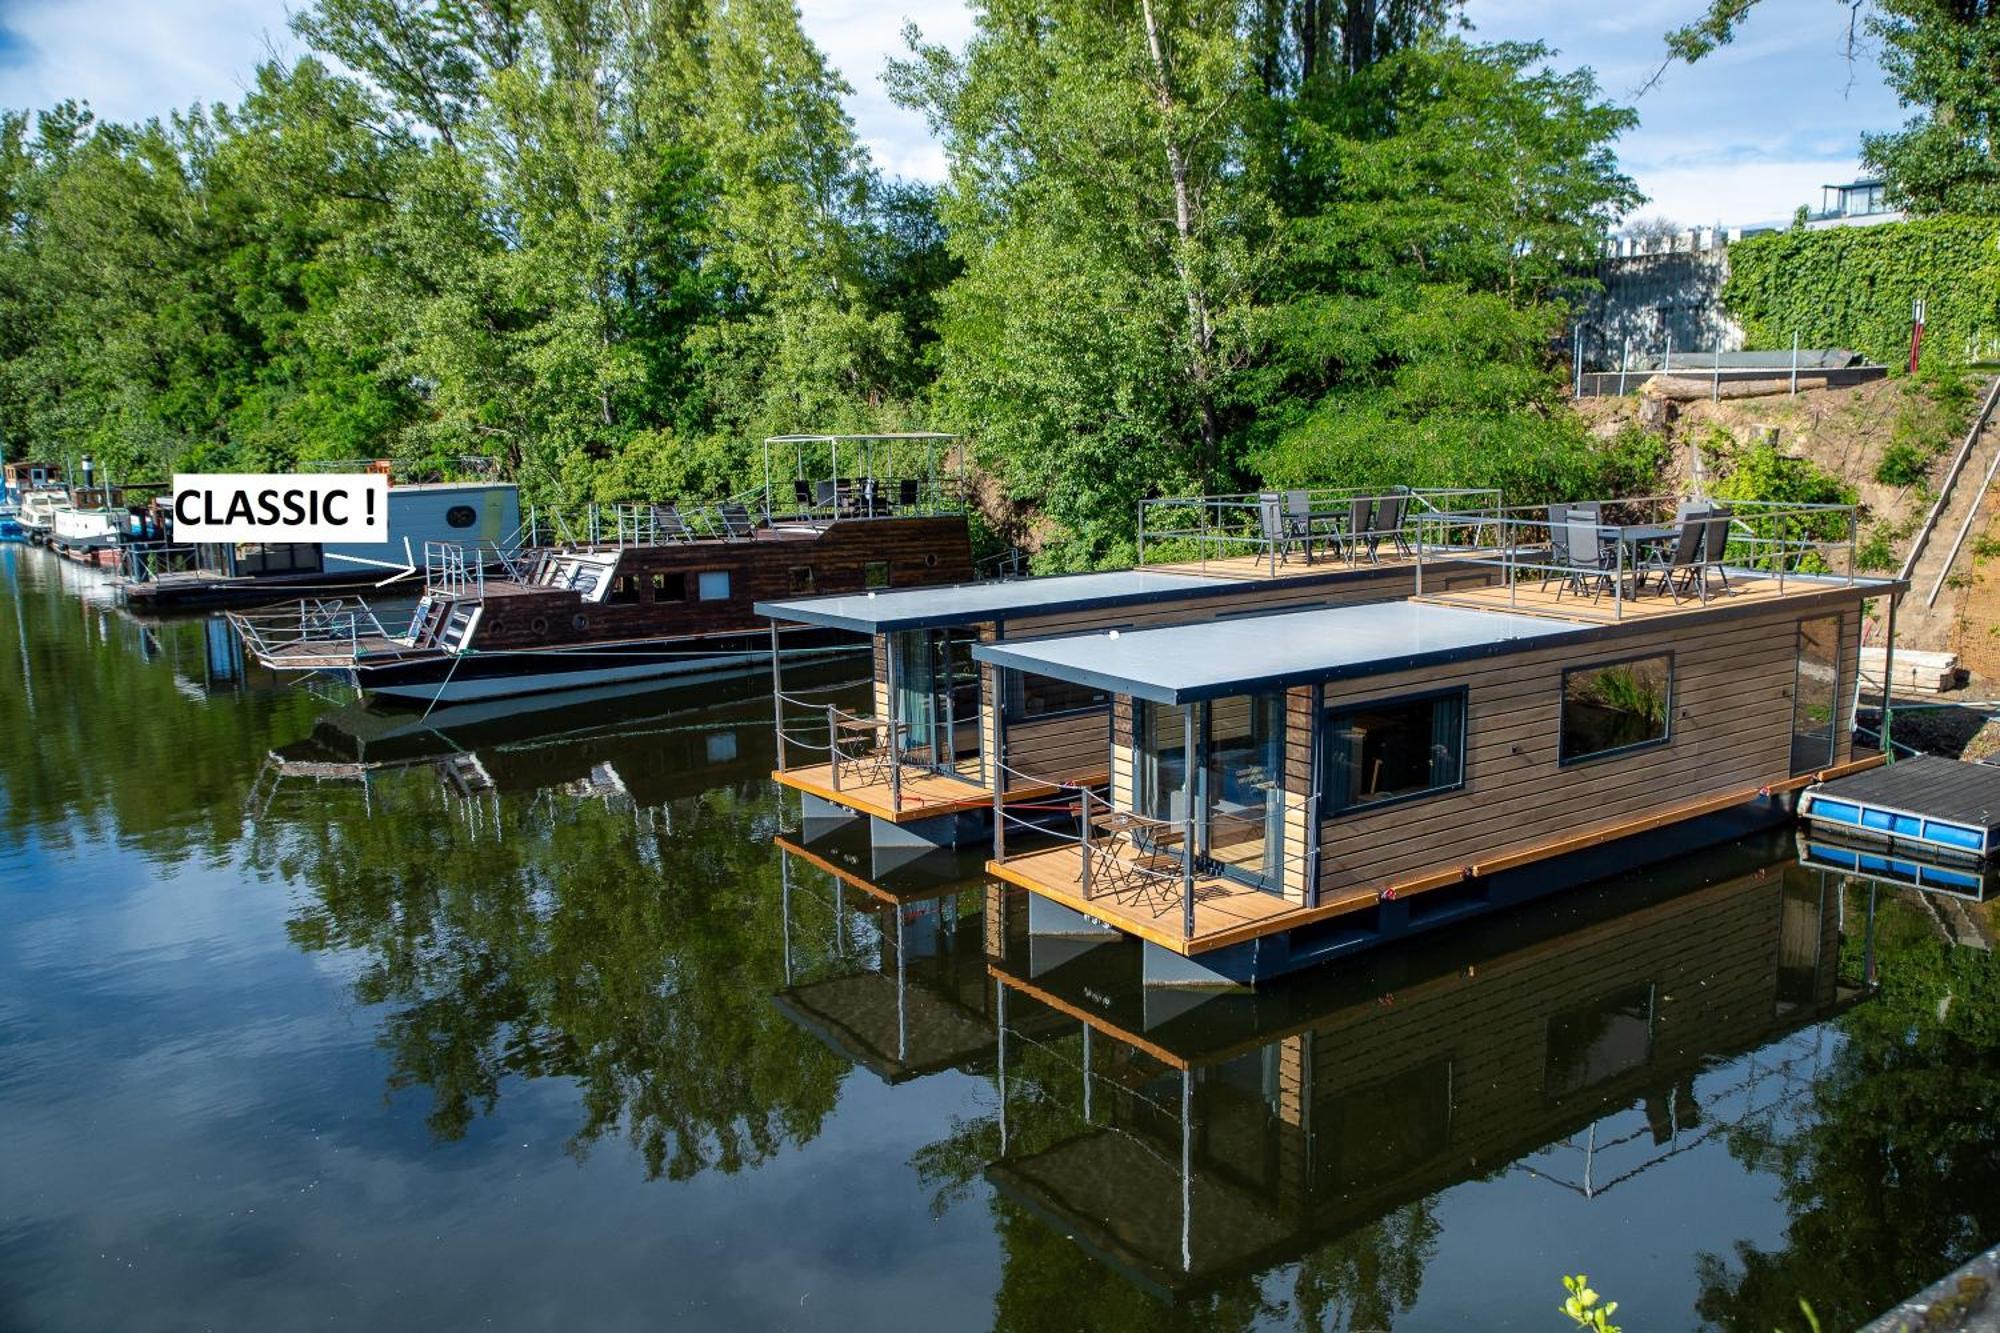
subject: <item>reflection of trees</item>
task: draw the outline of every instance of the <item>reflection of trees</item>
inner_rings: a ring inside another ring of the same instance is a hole
[[[684,1178],[704,1169],[736,1170],[813,1135],[832,1106],[845,1065],[778,1014],[767,998],[780,984],[777,869],[760,831],[776,818],[776,799],[766,784],[751,783],[644,810],[619,797],[599,801],[543,792],[531,799],[485,795],[476,822],[424,771],[411,771],[375,783],[368,818],[356,789],[315,788],[308,821],[291,820],[260,852],[316,895],[290,923],[293,940],[305,950],[352,950],[365,960],[354,986],[358,1000],[387,1007],[379,1038],[392,1060],[392,1088],[429,1087],[433,1133],[455,1139],[494,1105],[507,1077],[561,1076],[577,1080],[585,1114],[571,1147],[578,1153],[621,1129],[645,1160],[649,1177]]]
[[[1935,938],[1919,907],[1893,900],[1882,912],[1877,942],[1882,994],[1839,1020],[1844,1042],[1796,1118],[1741,1127],[1730,1135],[1730,1151],[1748,1166],[1776,1174],[1791,1219],[1783,1248],[1767,1252],[1739,1244],[1733,1265],[1717,1254],[1702,1256],[1700,1314],[1724,1328],[1762,1331],[1803,1327],[1797,1300],[1807,1298],[1826,1327],[1855,1327],[1968,1258],[2000,1233],[2000,1030],[2000,967],[1987,952],[1951,948]]]
[[[1002,1251],[1003,1276],[996,1299],[994,1326],[1003,1330],[1140,1329],[1234,1330],[1276,1325],[1343,1333],[1386,1328],[1415,1302],[1441,1232],[1428,1199],[1403,1205],[1303,1253],[1290,1271],[1289,1294],[1261,1274],[1243,1273],[1201,1286],[1169,1303],[1109,1269],[1065,1230],[997,1194],[990,1202]],[[1097,1114],[1088,1122],[1081,1116],[1079,1036],[1010,1040],[1006,1081],[1006,1136],[997,1110],[954,1118],[946,1136],[915,1151],[911,1160],[938,1213],[969,1200],[988,1163],[1033,1156],[1081,1134],[1133,1132],[1110,1126],[1134,1120],[1116,1109],[1119,1085],[1159,1094],[1162,1066],[1127,1046],[1100,1042],[1092,1065],[1100,1080]],[[1309,1213],[1297,1219],[1301,1244],[1317,1230]]]

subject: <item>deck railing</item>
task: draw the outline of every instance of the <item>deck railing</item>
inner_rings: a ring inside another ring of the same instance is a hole
[[[1415,526],[1416,590],[1423,594],[1425,564],[1442,561],[1498,567],[1512,607],[1518,605],[1522,586],[1579,585],[1594,606],[1609,597],[1613,619],[1623,619],[1648,574],[1685,575],[1694,595],[1705,603],[1711,596],[1706,570],[1720,570],[1723,576],[1774,578],[1782,595],[1796,579],[1822,584],[1831,579],[1851,586],[1857,580],[1858,512],[1854,505],[1720,500],[1711,503],[1729,511],[1726,545],[1719,555],[1702,548],[1694,562],[1678,569],[1671,564],[1683,522],[1704,522],[1699,513],[1683,517],[1676,514],[1676,496],[1644,496],[1602,502],[1598,527],[1655,526],[1673,530],[1646,555],[1608,530],[1602,538],[1602,563],[1590,566],[1557,554],[1568,542],[1552,538],[1549,506],[1517,506],[1482,514],[1425,516]]]
[[[778,768],[781,773],[804,765],[791,762],[789,752],[800,749],[816,756],[824,755],[829,768],[829,784],[836,793],[857,775],[886,776],[892,810],[901,812],[901,757],[883,750],[893,745],[884,738],[886,722],[809,696],[853,690],[858,682],[844,682],[805,690],[776,692],[774,696]]]
[[[455,599],[484,597],[484,563],[476,558],[469,558],[466,548],[459,543],[427,541],[424,550],[426,595],[438,595]]]
[[[161,541],[128,543],[120,547],[120,563],[122,576],[132,582],[151,582],[162,574],[191,572],[199,567],[199,549],[192,544]]]
[[[311,655],[333,656],[344,650],[349,657],[360,657],[363,638],[393,639],[399,636],[388,628],[375,610],[362,600],[314,598],[263,611],[226,613],[228,620],[255,655],[269,659],[306,647],[325,650]]]
[[[1046,854],[1050,840],[1078,848],[1078,893],[1085,902],[1128,896],[1165,902],[1178,900],[1183,941],[1194,939],[1198,881],[1225,878],[1220,860],[1202,849],[1196,818],[1191,812],[1177,820],[1145,816],[1119,805],[1093,786],[1025,772],[1001,759],[995,765],[1001,775],[994,792],[995,860],[1004,864],[1010,857],[1007,847],[1010,832],[1036,839],[1035,845],[1021,855]],[[1275,863],[1280,883],[1304,871],[1311,857],[1310,845],[1283,850]],[[1009,780],[1052,793],[1029,802],[1007,802],[1003,793]],[[1134,830],[1153,830],[1150,842],[1162,850],[1156,854],[1134,853]],[[1124,829],[1108,836],[1094,828],[1097,818],[1114,813]],[[1246,883],[1244,893],[1264,891]],[[1299,874],[1300,883],[1310,883],[1309,873]],[[1061,826],[1073,820],[1074,833]],[[1246,823],[1263,823],[1222,815]]]
[[[1273,573],[1292,548],[1323,541],[1351,563],[1375,559],[1383,544],[1400,554],[1418,523],[1435,516],[1466,517],[1499,510],[1502,494],[1495,488],[1293,488],[1263,492],[1155,498],[1139,502],[1137,564],[1222,560],[1250,556],[1267,563]],[[1403,512],[1393,527],[1375,526],[1381,521],[1371,517],[1369,528],[1355,534],[1341,521],[1365,503],[1373,516],[1384,502],[1403,504]],[[1335,516],[1300,534],[1293,531],[1293,501],[1301,496],[1310,514]],[[1276,514],[1269,510],[1276,496]]]

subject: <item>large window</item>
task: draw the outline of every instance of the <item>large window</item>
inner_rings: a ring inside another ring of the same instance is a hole
[[[1104,710],[1109,700],[1109,693],[1099,688],[1020,671],[1007,673],[1006,716],[1009,723],[1030,721],[1073,713]]]
[[[731,580],[729,571],[702,571],[697,574],[698,584],[698,599],[702,601],[730,600],[731,594]]]
[[[1670,655],[1661,654],[1569,669],[1563,677],[1560,757],[1563,763],[1665,743],[1669,737],[1672,700],[1672,661]]]
[[[1457,788],[1463,783],[1466,691],[1462,688],[1424,696],[1338,707],[1324,713],[1322,788],[1330,815]]]
[[[1793,697],[1792,752],[1790,771],[1795,775],[1811,773],[1833,764],[1838,729],[1840,616],[1807,619],[1799,623]]]

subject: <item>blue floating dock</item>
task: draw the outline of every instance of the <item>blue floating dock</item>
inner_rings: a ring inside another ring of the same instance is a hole
[[[2000,830],[2000,768],[1925,755],[1812,786],[1801,797],[1799,816],[1818,828],[1879,841],[1936,849],[1969,858],[1983,859],[1993,855]]]

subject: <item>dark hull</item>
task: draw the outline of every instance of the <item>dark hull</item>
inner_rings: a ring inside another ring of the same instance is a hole
[[[348,668],[337,673],[362,690],[378,696],[428,704],[439,701],[459,702],[650,680],[694,680],[770,670],[769,632],[745,632],[554,648],[480,651]],[[868,645],[838,631],[806,629],[786,632],[781,643],[787,656],[823,657],[866,652]]]

